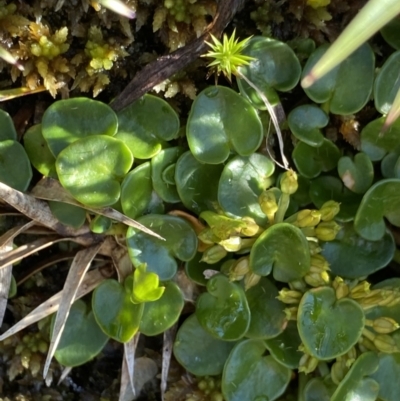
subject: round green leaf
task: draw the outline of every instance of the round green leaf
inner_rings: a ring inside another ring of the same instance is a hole
[[[362,309],[357,302],[348,298],[336,299],[334,288],[326,287],[319,287],[308,291],[304,294],[299,305],[297,323],[300,336],[308,353],[319,360],[329,360],[345,354],[356,344],[360,337],[364,326],[365,317]]]
[[[285,330],[276,337],[266,340],[265,343],[272,356],[280,363],[285,366],[291,369],[298,369],[300,360],[303,354],[298,349],[301,344],[301,340],[298,331],[297,324],[293,321],[288,321]]]
[[[384,64],[377,74],[374,85],[374,94],[375,108],[382,114],[386,115],[390,110],[397,93],[400,89],[399,70],[400,72],[400,50],[390,55],[386,60]]]
[[[100,234],[105,234],[112,226],[112,220],[109,218],[105,216],[101,215],[97,215],[91,220],[90,225],[90,229],[93,233]]]
[[[92,298],[92,308],[96,321],[103,331],[110,337],[121,342],[128,342],[138,331],[143,312],[144,304],[135,304],[131,302],[132,280],[132,275],[126,279],[125,286],[119,283],[115,280],[109,279],[104,281],[94,290]]]
[[[103,207],[113,205],[120,198],[120,182],[125,175],[131,168],[133,161],[132,155],[128,148],[119,140],[107,136],[93,135],[75,142],[70,145],[59,154],[56,161],[56,168],[58,176],[62,185],[70,192],[73,197],[83,204],[93,207]]]
[[[86,98],[73,98],[54,102],[46,111],[43,116],[42,123],[42,133],[51,151],[55,157],[64,149],[69,145],[78,140],[93,135],[105,135],[112,136],[116,134],[118,123],[116,114],[107,104]]]
[[[354,157],[354,161],[349,157],[341,157],[338,163],[338,173],[345,186],[353,192],[360,194],[365,193],[372,184],[374,176],[374,168],[372,162],[366,154],[362,153],[357,153]]]
[[[188,151],[181,156],[176,163],[175,176],[176,187],[180,198],[186,208],[198,214],[206,210],[216,210],[218,202],[218,187],[219,181],[224,165],[220,164],[214,165],[201,163]]]
[[[17,140],[17,134],[15,129],[14,124],[9,114],[6,112],[0,109],[0,141],[9,140]]]
[[[207,88],[199,93],[192,105],[188,119],[186,129],[188,144],[193,155],[199,162],[213,164],[223,163],[229,156],[230,152],[234,151],[242,156],[249,156],[257,150],[263,138],[263,128],[256,111],[246,99],[227,87],[216,86]]]
[[[220,340],[215,338],[203,329],[197,319],[194,313],[183,323],[177,333],[173,349],[174,356],[183,367],[191,373],[197,376],[217,375],[221,374],[226,360],[235,343]]]
[[[398,32],[399,34],[400,26],[400,18],[398,17],[396,18],[395,18],[383,27],[380,32],[383,37],[387,43],[395,49],[400,51],[400,38]]]
[[[361,110],[368,101],[370,97],[374,78],[375,60],[373,51],[369,45],[365,43],[355,51],[340,64],[309,87],[305,91],[308,97],[316,103],[327,103],[329,107],[329,111],[334,114],[345,115],[353,114]],[[303,70],[302,79],[309,73],[312,68],[327,50],[330,45],[323,45],[317,49],[309,58]]]
[[[273,269],[273,276],[277,281],[288,282],[300,279],[310,270],[310,256],[308,243],[306,238],[299,228],[287,223],[280,223],[272,226],[263,232],[254,244],[250,253],[250,269],[255,273],[266,277]]]
[[[384,179],[374,184],[367,192],[364,196],[356,214],[354,222],[354,226],[359,235],[368,240],[373,241],[378,241],[385,235],[386,229],[384,218],[387,218],[389,222],[397,227],[400,227],[400,179]]]
[[[118,112],[118,131],[116,137],[124,142],[129,148],[135,158],[146,159],[153,157],[165,146],[167,141],[177,138],[180,124],[178,115],[167,102],[162,99],[155,96],[146,94],[140,99]]]
[[[246,400],[257,401],[273,401],[283,394],[289,383],[292,374],[291,370],[275,361],[272,356],[265,356],[266,349],[263,341],[259,340],[245,340],[236,345],[229,356],[224,368],[222,380],[222,393],[227,401],[242,401]]]
[[[329,121],[328,115],[320,108],[315,105],[302,105],[291,111],[288,116],[288,124],[293,134],[296,138],[310,146],[317,147],[321,146],[323,144],[324,136],[320,129],[325,127]]]
[[[153,187],[156,192],[160,197],[163,200],[168,203],[176,203],[180,201],[180,200],[175,183],[171,184],[171,182],[166,181],[164,172],[170,167],[174,166],[179,157],[183,153],[183,149],[180,147],[171,147],[173,148],[168,148],[161,151],[155,156],[151,159],[151,172]]]
[[[255,59],[247,65],[240,67],[239,71],[245,76],[265,94],[271,104],[275,104],[279,102],[279,98],[275,90],[279,91],[286,92],[294,88],[297,84],[299,80],[301,72],[301,68],[299,60],[293,50],[286,44],[277,40],[260,36],[256,36],[251,38],[242,53]],[[237,81],[241,93],[249,99],[254,106],[265,111],[266,106],[256,91],[243,79],[238,79]]]
[[[330,200],[334,200],[340,203],[340,209],[339,213],[336,217],[336,219],[342,222],[352,221],[356,213],[362,198],[361,196],[352,192],[345,187],[344,186],[340,179],[330,176],[321,176],[311,182],[310,191],[310,197],[313,203],[319,208],[326,202]]]
[[[396,248],[393,237],[389,231],[386,232],[383,238],[378,241],[369,241],[359,236],[355,231],[352,223],[344,225],[337,235],[334,241],[324,243],[322,253],[329,263],[332,273],[340,277],[354,279],[369,275],[387,266],[392,259]]]
[[[334,391],[336,387],[329,379],[322,380],[321,378],[313,378],[309,381],[308,381],[304,389],[304,401],[330,401],[330,398]]]
[[[54,216],[63,224],[70,226],[77,229],[81,227],[84,223],[86,219],[86,210],[80,207],[73,205],[61,202],[53,201],[49,201],[48,203],[51,211]]]
[[[292,153],[293,160],[299,173],[306,178],[313,178],[318,176],[322,172],[330,171],[336,167],[340,156],[340,152],[337,146],[329,140],[323,138],[322,144],[318,147],[310,146],[303,142],[299,142],[294,149]]]
[[[393,124],[385,131],[384,135],[380,135],[381,130],[385,122],[386,117],[381,117],[371,122],[365,126],[361,132],[361,150],[373,161],[380,161],[388,152],[394,152],[400,155],[400,143],[399,139],[400,135],[400,119],[395,120]]]
[[[390,354],[386,354],[382,353],[378,356],[379,360],[379,366],[377,371],[370,376],[379,383],[379,399],[383,401],[398,401],[400,386],[399,378],[400,376],[400,353]]]
[[[197,299],[196,315],[201,325],[214,337],[227,341],[233,341],[239,339],[244,336],[249,326],[250,320],[250,311],[244,291],[239,284],[232,282],[224,275],[219,274],[210,278],[207,284],[208,293],[204,293]]]
[[[274,171],[274,164],[269,158],[257,153],[255,153],[249,157],[237,156],[227,163],[221,175],[218,191],[218,201],[224,211],[231,215],[239,217],[252,217],[260,226],[265,224],[269,221],[261,209],[258,200],[258,198],[264,189],[272,185],[272,175]]]
[[[7,139],[0,142],[0,181],[5,184],[19,191],[25,191],[29,186],[32,176],[32,171],[30,162],[25,150],[21,144],[14,140]]]
[[[245,337],[257,339],[267,339],[275,337],[281,333],[285,329],[287,322],[284,310],[286,306],[276,298],[279,294],[278,290],[274,284],[266,277],[262,277],[258,284],[246,291],[246,296],[250,310],[251,316],[250,325]]]
[[[61,338],[54,355],[57,361],[62,365],[69,367],[73,367],[81,365],[89,361],[99,354],[107,342],[109,338],[100,328],[95,319],[92,311],[88,311],[86,304],[81,300],[77,300],[71,307]],[[52,328],[55,320],[55,313],[52,320]]]
[[[45,176],[50,176],[56,178],[57,176],[55,169],[55,158],[53,154],[52,154],[48,145],[42,134],[41,124],[37,124],[30,127],[24,135],[24,146],[29,159],[32,164],[39,172]]]
[[[165,290],[161,298],[153,302],[149,302],[145,303],[142,319],[140,323],[139,331],[147,336],[154,336],[162,333],[167,330],[176,323],[180,315],[184,305],[184,301],[182,293],[178,286],[172,282],[167,282],[165,285]]]
[[[367,352],[360,355],[350,369],[335,391],[330,400],[333,401],[342,401],[348,399],[348,396],[351,394],[352,399],[366,401],[375,401],[378,395],[380,385],[368,376],[377,371],[379,363],[378,356],[372,352]]]
[[[127,233],[127,241],[128,251],[133,264],[137,266],[146,262],[148,271],[158,274],[161,281],[169,281],[175,274],[178,267],[175,257],[183,261],[191,260],[196,254],[198,242],[196,234],[190,225],[183,219],[175,216],[150,214],[139,218],[137,221],[150,229],[165,239],[165,241],[158,239],[132,227],[129,227]]]

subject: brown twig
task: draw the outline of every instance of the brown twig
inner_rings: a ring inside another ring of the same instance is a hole
[[[115,99],[110,105],[115,111],[121,110],[142,96],[149,91],[156,85],[162,82],[187,66],[205,52],[206,47],[206,43],[210,38],[210,34],[219,37],[227,25],[233,17],[243,6],[246,0],[220,0],[218,4],[217,12],[213,21],[207,28],[206,32],[200,37],[184,47],[179,49],[172,53],[158,58],[144,67],[131,81],[126,87]]]

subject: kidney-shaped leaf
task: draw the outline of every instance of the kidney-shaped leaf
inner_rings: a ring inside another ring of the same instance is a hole
[[[174,324],[175,324],[179,317],[184,305],[184,301],[182,293],[178,286],[172,282],[167,282],[165,285],[165,290],[161,298],[153,302],[149,302],[145,303],[142,319],[140,323],[139,331],[147,336],[154,336],[162,333],[168,329]]]
[[[198,321],[194,313],[183,323],[177,333],[173,349],[174,356],[183,367],[191,373],[197,376],[216,375],[221,374],[226,360],[236,342],[228,342],[217,339],[204,330]]]
[[[256,58],[248,64],[239,68],[240,72],[259,88],[261,92],[265,94],[271,104],[275,104],[279,102],[279,98],[275,91],[287,92],[295,87],[300,79],[301,69],[300,63],[295,53],[287,44],[277,40],[260,36],[255,36],[248,42],[242,54]],[[255,107],[264,110],[266,106],[255,90],[244,79],[238,79],[238,85],[241,93],[247,97]]]
[[[64,366],[73,367],[81,365],[89,361],[99,354],[105,345],[109,338],[100,328],[95,319],[92,311],[88,311],[85,303],[81,300],[77,300],[71,307],[61,338],[54,355],[58,362]],[[52,323],[54,325],[55,315],[54,313]]]
[[[198,242],[196,234],[190,225],[183,219],[175,216],[150,214],[139,218],[136,220],[165,239],[165,241],[157,239],[130,226],[127,232],[127,241],[128,251],[133,264],[137,266],[146,262],[148,271],[158,274],[161,281],[169,281],[175,274],[178,267],[175,257],[183,261],[191,260],[196,254]]]
[[[116,114],[107,104],[86,98],[72,98],[54,102],[46,111],[43,116],[42,123],[42,132],[53,155],[57,157],[60,152],[73,142],[91,135],[107,135],[112,136],[116,134],[118,122]]]
[[[224,211],[232,215],[239,217],[251,217],[260,225],[266,224],[269,220],[261,210],[258,199],[262,192],[273,183],[271,175],[274,173],[274,163],[268,158],[255,152],[251,157],[236,156],[226,164],[221,175],[218,191],[218,199],[221,206]]]
[[[310,269],[310,256],[308,243],[306,238],[299,228],[287,223],[279,223],[268,228],[257,240],[253,246],[250,253],[250,268],[255,273],[264,276],[269,275],[273,269],[273,275],[276,280],[284,282],[301,279]]]
[[[353,300],[348,298],[336,299],[334,288],[324,287],[320,287],[308,291],[304,294],[299,305],[297,320],[299,334],[308,353],[319,360],[330,360],[346,353],[356,344],[360,337],[364,326],[365,317],[362,308]]]
[[[326,377],[324,381],[320,378],[313,378],[309,381],[307,383],[304,388],[304,401],[330,401],[330,398],[337,386],[333,384],[333,383],[330,379],[330,374],[328,379]]]
[[[332,273],[341,277],[355,279],[363,276],[367,276],[387,266],[392,259],[395,251],[395,243],[393,237],[389,231],[386,232],[383,238],[378,241],[369,241],[359,236],[355,231],[352,223],[343,226],[336,236],[335,240],[324,243],[322,252],[324,256],[329,262]]]
[[[388,354],[381,353],[378,357],[379,359],[379,367],[377,371],[370,376],[379,383],[379,399],[383,401],[397,401],[398,399],[400,388],[400,383],[399,379],[400,375],[400,353]]]
[[[256,111],[247,100],[231,89],[220,86],[207,88],[199,93],[192,105],[186,128],[188,144],[194,157],[202,163],[216,164],[223,163],[227,158],[232,150],[243,156],[248,156],[255,152],[260,145],[263,137],[263,130],[261,122]]]
[[[76,141],[59,153],[56,162],[56,168],[59,179],[64,188],[68,190],[74,198],[83,204],[93,207],[103,207],[113,205],[120,198],[120,182],[130,169],[133,162],[133,158],[131,153],[124,143],[112,137],[101,135],[95,135]]]
[[[232,282],[224,275],[218,274],[209,279],[207,286],[208,293],[203,293],[198,299],[196,311],[196,315],[203,328],[216,338],[228,341],[233,341],[239,339],[244,336],[249,326],[250,320],[250,311],[244,291],[239,284]]]
[[[133,282],[132,276],[129,276],[123,285],[112,279],[105,280],[97,287],[93,293],[92,300],[92,309],[97,322],[103,331],[110,337],[121,342],[128,342],[137,333],[142,316],[144,304],[135,304],[131,301],[131,297]]]
[[[282,395],[289,383],[292,371],[274,360],[273,356],[265,356],[266,349],[262,340],[246,340],[236,345],[232,351],[225,365],[222,380],[222,393],[227,401],[242,401],[246,400],[257,401],[273,401]]]
[[[288,123],[293,135],[301,141],[309,145],[309,146],[318,147],[323,144],[324,136],[320,129],[325,127],[329,121],[328,115],[320,108],[315,105],[301,105],[290,112],[288,116]]]
[[[167,141],[177,138],[180,124],[178,115],[166,101],[153,95],[146,94],[140,99],[118,112],[118,131],[116,137],[124,142],[130,149],[134,157],[141,159],[147,159],[156,155],[163,147]]]
[[[366,42],[340,64],[305,90],[309,98],[317,103],[328,103],[330,112],[334,114],[345,115],[353,114],[362,109],[369,99],[371,94],[374,77],[375,60],[373,51]],[[302,77],[304,78],[326,51],[330,45],[323,45],[317,49],[310,57],[305,65]]]
[[[374,184],[365,194],[359,207],[354,222],[354,226],[359,235],[368,240],[373,241],[378,241],[385,235],[386,229],[384,217],[388,219],[389,222],[397,227],[400,227],[400,179],[383,179]]]
[[[213,211],[217,209],[218,184],[224,165],[220,164],[214,165],[201,163],[192,155],[190,151],[187,151],[179,158],[176,164],[175,177],[176,187],[180,198],[185,207],[199,215],[202,211],[209,210]]]

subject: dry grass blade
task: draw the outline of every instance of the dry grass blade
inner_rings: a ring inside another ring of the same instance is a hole
[[[34,94],[48,90],[43,86],[38,86],[37,88],[33,89],[26,87],[15,88],[5,89],[0,91],[0,102],[3,102],[8,101],[12,99],[24,96]]]
[[[124,344],[124,358],[127,363],[122,365],[122,369],[126,367],[132,391],[135,397],[136,395],[135,387],[134,385],[135,363],[135,358],[136,348],[138,344],[140,336],[140,333],[137,333],[130,341]]]
[[[37,198],[48,200],[64,202],[78,206],[97,214],[104,216],[140,230],[159,239],[164,240],[163,238],[151,230],[141,224],[117,211],[109,207],[99,209],[86,206],[81,204],[71,197],[71,196],[61,185],[57,180],[46,177],[41,180],[33,189],[31,193]]]
[[[8,264],[2,269],[0,269],[0,326],[1,328],[4,316],[8,300],[8,295],[11,283],[12,277],[12,264]],[[13,242],[14,238],[31,227],[36,223],[34,222],[30,222],[24,225],[12,228],[0,237],[0,255],[9,252],[13,250]]]
[[[47,227],[52,229],[63,236],[74,236],[83,235],[90,232],[89,227],[85,226],[78,230],[73,229],[62,224],[54,217],[47,203],[37,199],[31,195],[25,194],[10,187],[5,184],[0,182],[0,198],[22,213],[27,217]]]
[[[167,383],[168,375],[170,364],[172,354],[173,344],[176,335],[177,329],[177,323],[168,330],[164,332],[163,339],[163,346],[162,363],[161,382],[160,386],[161,392],[161,397],[162,401],[164,401],[164,397],[167,387]]]
[[[40,305],[32,311],[20,321],[0,336],[0,342],[29,326],[57,311],[59,307],[62,294],[62,290]],[[78,290],[75,299],[79,299],[90,292],[106,279],[106,278],[100,270],[96,269],[97,270],[89,271]]]
[[[63,380],[67,377],[72,370],[72,367],[68,367],[64,368],[60,377],[58,381],[57,385],[60,385]]]
[[[52,358],[57,348],[59,342],[69,314],[70,308],[76,297],[77,292],[92,261],[99,251],[103,243],[99,243],[89,248],[81,250],[77,253],[69,270],[63,290],[58,311],[55,320],[51,339],[43,373],[44,378],[46,377],[50,364]]]

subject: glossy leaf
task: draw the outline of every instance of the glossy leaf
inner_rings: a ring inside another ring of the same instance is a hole
[[[155,156],[151,159],[151,172],[153,187],[156,192],[160,197],[163,200],[168,203],[175,203],[180,201],[180,200],[175,183],[171,184],[172,183],[166,181],[164,174],[165,170],[175,164],[179,157],[183,153],[183,149],[180,147],[171,147],[173,148],[168,148],[161,151]]]
[[[30,162],[25,150],[21,144],[14,140],[7,139],[0,142],[0,182],[1,182],[19,191],[25,191],[29,186],[32,176],[32,171]]]
[[[298,369],[300,360],[303,354],[298,349],[301,344],[301,339],[300,339],[296,322],[292,321],[289,321],[284,331],[277,336],[273,338],[269,339],[265,341],[266,346],[275,360],[276,360],[283,365],[291,369]]]
[[[319,287],[307,291],[303,296],[300,302],[298,311],[297,322],[299,333],[305,347],[308,353],[319,360],[329,360],[345,354],[356,344],[360,337],[364,326],[364,312],[357,302],[348,298],[336,299],[334,288],[326,287]]]
[[[400,178],[400,155],[394,152],[390,152],[382,159],[381,166],[381,171],[384,178]]]
[[[298,143],[292,153],[293,160],[300,174],[307,178],[313,178],[318,176],[322,172],[330,171],[336,167],[340,156],[340,152],[337,146],[332,142],[326,139],[325,138],[319,147],[314,147],[302,142]]]
[[[258,284],[246,291],[246,296],[250,310],[251,316],[250,325],[245,337],[257,339],[267,339],[275,337],[281,333],[285,329],[287,322],[284,310],[286,306],[283,303],[276,299],[279,294],[278,290],[274,284],[266,277],[262,277]]]
[[[331,114],[347,115],[355,113],[362,109],[369,99],[371,94],[374,76],[375,61],[374,54],[371,48],[368,44],[364,44],[323,77],[305,89],[307,96],[316,103],[327,103]],[[311,55],[306,64],[302,75],[303,79],[309,74],[312,69],[327,51],[330,45],[322,45]]]
[[[251,38],[242,53],[255,59],[247,65],[239,67],[239,71],[258,87],[266,96],[272,105],[280,102],[276,91],[288,92],[297,85],[301,72],[300,63],[296,55],[293,51],[287,44],[277,40],[260,36],[256,36]],[[244,79],[238,79],[238,85],[241,93],[249,99],[254,106],[265,111],[266,106],[255,90],[248,85]]]
[[[180,124],[178,115],[167,102],[162,99],[155,96],[146,94],[140,99],[136,101],[117,113],[118,117],[118,131],[116,137],[124,142],[130,149],[134,157],[141,159],[147,159],[152,157],[159,153],[162,148],[166,146],[166,142],[171,140],[177,138]]]
[[[288,116],[288,121],[289,127],[295,137],[310,146],[317,147],[322,145],[324,140],[324,136],[321,131],[329,122],[329,117],[323,110],[315,105],[303,105],[297,107],[290,112]]]
[[[264,276],[269,275],[273,269],[273,275],[276,280],[284,282],[301,279],[310,269],[310,256],[308,243],[306,238],[299,228],[287,223],[279,223],[268,228],[257,240],[253,246],[250,253],[250,269],[255,273]]]
[[[400,141],[398,140],[400,136],[400,118],[396,121],[387,129],[383,135],[380,135],[386,118],[382,117],[371,122],[364,127],[361,133],[361,150],[373,161],[380,161],[388,152],[394,152],[400,155]]]
[[[353,220],[362,198],[361,196],[352,192],[345,187],[344,186],[340,179],[330,176],[321,176],[311,182],[310,191],[310,197],[313,203],[319,208],[326,202],[330,200],[333,200],[340,203],[340,210],[336,218],[340,221],[345,222]]]
[[[400,227],[400,198],[399,194],[400,188],[400,179],[383,179],[374,184],[367,192],[364,196],[356,214],[354,222],[354,226],[359,235],[368,240],[373,241],[378,241],[385,235],[386,229],[384,218],[397,227]]]
[[[380,32],[383,37],[387,43],[395,49],[400,51],[400,38],[398,34],[398,33],[400,29],[400,18],[398,17],[396,18],[395,18],[383,27]]]
[[[323,380],[320,378],[313,378],[305,384],[304,393],[304,401],[330,401],[331,396],[333,393],[336,387],[330,380]]]
[[[117,117],[113,110],[106,104],[101,102],[81,97],[83,98],[73,98],[54,102],[44,113],[42,121],[42,133],[51,151],[55,157],[64,149],[69,145],[78,140],[93,135],[102,135],[113,136],[116,134],[118,122]]]
[[[17,140],[17,134],[15,129],[14,124],[9,114],[6,112],[0,109],[0,141],[9,140]]]
[[[188,151],[183,154],[178,160],[176,164],[175,175],[176,188],[182,202],[186,208],[198,214],[206,210],[216,210],[218,202],[218,187],[219,181],[224,165],[220,164],[214,165],[201,163]]]
[[[357,153],[352,160],[349,156],[341,157],[338,163],[338,173],[346,187],[357,194],[362,194],[366,192],[373,182],[374,172],[373,164],[366,154],[362,153]]]
[[[136,303],[153,302],[159,300],[162,296],[166,287],[159,286],[159,279],[158,275],[152,272],[146,272],[147,268],[146,264],[142,264],[137,267],[134,272],[133,281],[133,287],[131,297],[131,302]]]
[[[340,383],[331,398],[331,401],[344,401],[351,393],[352,398],[365,401],[375,401],[378,395],[380,385],[368,376],[372,375],[378,369],[379,361],[378,356],[372,352],[367,352],[361,354],[356,360],[344,378]]]
[[[386,60],[384,64],[377,74],[374,86],[374,95],[375,107],[380,113],[385,115],[389,112],[397,93],[400,89],[399,71],[400,69],[400,50],[390,55]]]
[[[121,342],[129,342],[138,331],[143,312],[144,304],[135,304],[131,302],[131,296],[133,279],[131,275],[125,281],[124,285],[120,284],[116,280],[110,279],[104,281],[94,290],[92,298],[92,309],[97,322],[103,331],[110,337]]]
[[[218,191],[218,197],[219,203],[224,211],[231,215],[239,217],[252,217],[260,226],[265,224],[269,221],[261,210],[258,199],[263,190],[271,186],[273,182],[272,175],[274,171],[274,164],[269,158],[257,153],[248,157],[236,156],[226,164],[221,176]]]
[[[84,223],[86,219],[86,210],[80,207],[74,205],[61,202],[53,201],[49,201],[48,203],[51,211],[56,218],[63,224],[73,227],[77,229],[81,227]]]
[[[24,135],[24,146],[29,159],[32,164],[39,172],[45,176],[50,176],[56,178],[57,176],[55,169],[55,158],[47,144],[47,143],[42,134],[41,124],[37,124],[32,126],[28,129]]]
[[[107,231],[111,229],[112,225],[112,220],[109,218],[105,216],[100,215],[96,215],[90,222],[90,226],[89,224],[90,230],[94,233],[99,234],[103,234],[107,233]]]
[[[183,367],[191,373],[197,376],[216,375],[221,374],[226,360],[235,343],[224,341],[217,339],[204,330],[198,321],[194,313],[182,324],[177,333],[173,349],[174,356]]]
[[[57,361],[62,365],[69,367],[73,367],[81,365],[89,361],[99,354],[107,342],[109,338],[101,329],[94,318],[93,312],[88,309],[85,303],[81,300],[77,300],[71,307],[68,318],[56,351],[54,355]],[[52,325],[54,324],[55,314],[53,314]]]
[[[388,230],[380,241],[369,241],[359,236],[355,231],[352,223],[344,225],[337,235],[335,240],[323,244],[323,249],[322,253],[329,263],[332,273],[341,277],[355,279],[360,277],[367,276],[387,266],[392,259],[395,251],[395,243],[393,237]]]
[[[203,328],[216,338],[227,341],[233,341],[239,339],[244,336],[249,326],[250,320],[250,311],[244,291],[239,284],[232,282],[224,275],[219,274],[210,278],[207,284],[207,293],[203,293],[197,300],[196,315]]]
[[[263,128],[256,111],[246,99],[227,87],[217,86],[207,88],[198,94],[193,104],[188,118],[186,130],[188,143],[192,154],[200,163],[219,164],[227,160],[232,150],[242,156],[248,156],[257,150],[261,143],[263,136]]]
[[[273,401],[283,394],[289,383],[292,371],[274,360],[273,356],[265,356],[266,349],[262,340],[245,340],[236,345],[232,351],[225,365],[222,380],[222,393],[227,401],[241,401],[245,400],[260,401]]]
[[[93,207],[103,207],[113,205],[120,198],[120,182],[125,175],[131,168],[133,161],[132,154],[122,141],[107,136],[93,135],[75,142],[63,150],[56,159],[56,168],[59,179],[64,188],[68,190],[74,198],[83,204]]]
[[[178,264],[175,257],[183,261],[191,260],[196,254],[198,242],[196,234],[190,225],[183,219],[178,217],[167,215],[159,215],[151,214],[139,218],[137,221],[147,227],[165,239],[165,241],[160,240],[129,226],[127,233],[127,244],[130,257],[135,267],[146,262],[148,271],[158,274],[161,281],[168,281],[174,276],[178,268]]]
[[[179,318],[184,305],[184,301],[182,293],[177,284],[168,281],[165,285],[165,290],[160,298],[153,302],[149,302],[145,303],[142,319],[140,323],[139,331],[147,336],[154,336],[163,333],[176,323]]]
[[[383,401],[397,401],[400,389],[399,377],[400,377],[400,353],[388,354],[381,353],[378,357],[379,359],[379,366],[377,371],[370,376],[379,383],[379,399]]]

